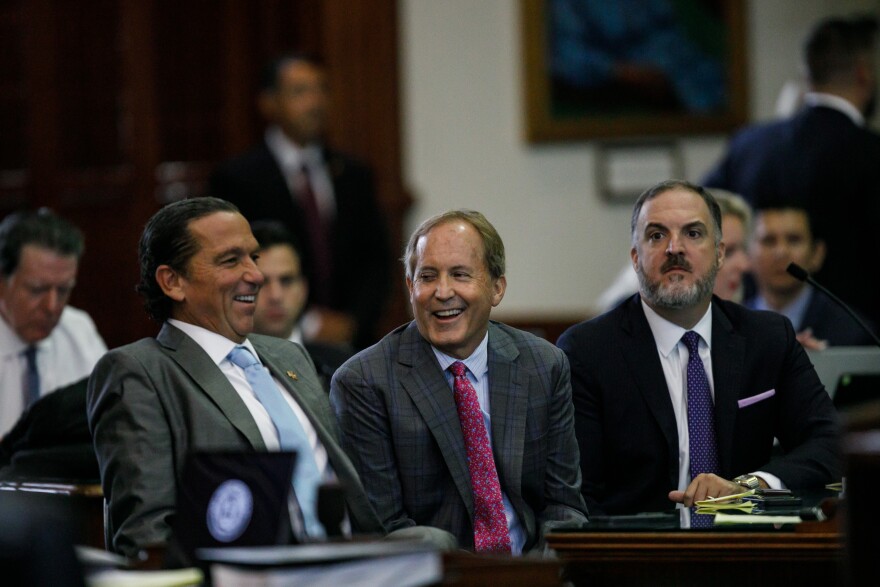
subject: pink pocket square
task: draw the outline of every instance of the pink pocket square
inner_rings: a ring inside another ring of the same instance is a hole
[[[738,400],[738,407],[741,409],[764,400],[771,397],[775,394],[775,389],[771,389],[762,393],[752,396]]]

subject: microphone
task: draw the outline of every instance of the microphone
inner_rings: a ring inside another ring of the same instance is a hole
[[[826,288],[814,280],[806,270],[795,263],[791,262],[786,269],[789,274],[801,281],[808,283],[826,295],[847,312],[868,334],[878,347],[880,345],[880,339],[849,306]]]

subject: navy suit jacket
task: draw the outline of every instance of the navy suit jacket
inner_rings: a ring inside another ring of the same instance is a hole
[[[331,279],[331,299],[326,303],[330,308],[352,314],[358,323],[354,346],[361,348],[377,340],[376,326],[387,299],[389,288],[391,255],[388,243],[387,224],[377,202],[373,176],[367,167],[336,151],[324,149],[325,162],[333,185],[336,204],[336,217],[331,236],[333,268]],[[279,166],[264,141],[253,149],[218,166],[210,178],[210,193],[234,203],[249,222],[266,219],[281,221],[297,237],[305,275],[314,282],[313,254],[309,240],[302,208],[290,191]]]
[[[397,328],[375,345],[356,355],[336,371],[331,384],[331,401],[340,424],[344,447],[362,478],[372,504],[389,531],[416,526],[433,526],[452,533],[463,548],[473,548],[473,498],[465,446],[453,393],[430,346],[412,322]],[[492,448],[502,490],[507,496],[526,533],[524,551],[541,545],[546,522],[586,523],[586,512],[581,495],[578,451],[574,434],[569,371],[564,354],[543,339],[492,321],[489,326],[488,357]]]
[[[865,269],[864,254],[876,250],[876,227],[880,214],[880,135],[857,125],[843,113],[826,107],[807,107],[792,118],[745,129],[733,138],[723,159],[703,180],[704,186],[723,188],[740,194],[755,206],[775,206],[786,203],[805,208],[810,212],[815,235],[827,242],[827,255],[823,268],[815,276],[817,280],[869,319],[876,327],[880,327],[880,292],[876,286],[868,286],[863,278],[869,271]]]
[[[610,514],[626,514],[673,509],[667,493],[677,488],[679,472],[677,427],[668,389],[653,335],[637,294],[607,313],[569,328],[557,341],[570,360],[577,436],[580,449],[584,496],[589,509]],[[803,347],[798,343],[790,321],[777,313],[752,311],[740,305],[712,297],[712,363],[720,474],[727,479],[758,470],[778,476],[789,488],[818,487],[840,479],[839,434],[835,410]],[[775,436],[780,440],[784,456],[771,456]],[[772,390],[774,395],[750,404],[748,399]]]
[[[815,338],[827,341],[830,346],[855,346],[872,345],[876,343],[863,328],[842,308],[821,291],[813,289],[808,303],[800,324],[794,326],[798,332],[810,327]],[[754,307],[754,298],[744,301],[744,306]],[[860,316],[868,328],[874,327]]]

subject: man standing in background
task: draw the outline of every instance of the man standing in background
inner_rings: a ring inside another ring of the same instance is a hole
[[[733,138],[726,155],[703,180],[704,186],[724,188],[741,194],[754,206],[766,202],[804,208],[814,221],[814,232],[823,236],[827,246],[827,257],[816,279],[854,307],[875,324],[880,324],[880,307],[877,288],[865,287],[863,255],[875,247],[875,225],[880,212],[880,135],[867,128],[866,122],[874,113],[878,94],[876,60],[878,22],[874,16],[847,19],[831,18],[819,22],[807,39],[803,52],[810,90],[804,98],[806,106],[791,118],[745,129]]]
[[[283,222],[301,244],[304,272],[310,283],[309,307],[303,321],[304,339],[313,341],[351,344],[359,348],[374,342],[377,335],[375,330],[387,299],[390,255],[384,218],[377,203],[372,173],[366,166],[324,144],[329,97],[323,67],[314,58],[301,54],[286,54],[271,62],[264,71],[258,103],[260,112],[269,124],[262,142],[251,150],[219,166],[211,177],[210,186],[212,194],[235,203],[250,222],[271,218]]]

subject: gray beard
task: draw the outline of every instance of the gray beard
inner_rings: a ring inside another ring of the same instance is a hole
[[[702,300],[711,297],[718,269],[716,263],[703,278],[689,286],[682,286],[678,283],[666,284],[662,281],[650,282],[640,262],[637,268],[637,275],[639,280],[641,293],[649,305],[670,309],[681,309],[691,307],[697,304]]]

